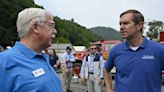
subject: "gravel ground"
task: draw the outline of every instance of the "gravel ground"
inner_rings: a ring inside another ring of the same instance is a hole
[[[79,83],[73,83],[73,82],[72,80],[71,88],[73,92],[86,92],[87,90],[86,84],[83,84],[83,85]],[[162,86],[161,92],[164,92],[164,83]],[[62,81],[62,73],[58,73],[61,79]],[[104,92],[105,92],[105,86],[103,91]],[[113,83],[114,83],[114,82],[113,81]]]
[[[86,84],[75,83],[74,84],[72,80],[71,87],[72,91],[75,92],[86,92],[87,90]],[[61,79],[62,81],[62,73],[58,73]]]

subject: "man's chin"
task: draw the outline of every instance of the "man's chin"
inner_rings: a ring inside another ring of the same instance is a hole
[[[51,47],[52,43],[53,42],[51,42],[47,43],[46,49],[47,48]]]
[[[125,35],[121,35],[122,38],[125,39],[128,37]]]
[[[122,37],[122,39],[127,39],[127,37]]]
[[[50,42],[49,43],[49,48],[52,44],[52,41]]]

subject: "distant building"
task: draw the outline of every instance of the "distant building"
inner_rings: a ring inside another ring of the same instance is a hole
[[[74,50],[77,51],[86,51],[86,47],[84,46],[73,46]]]

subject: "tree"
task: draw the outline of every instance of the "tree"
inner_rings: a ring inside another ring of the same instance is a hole
[[[8,45],[12,46],[15,41],[19,40],[18,35],[17,37],[16,25],[16,21],[18,12],[24,9],[24,8],[31,7],[41,7],[37,5],[35,5],[33,0],[0,0],[0,13],[1,11],[0,18],[0,44],[4,46],[5,48]]]
[[[155,40],[159,41],[158,36],[160,31],[164,31],[163,28],[164,30],[164,23],[161,21],[154,20],[149,22],[148,21],[149,31],[146,33],[147,35],[151,40]]]
[[[33,0],[0,0],[0,13],[1,11],[0,18],[0,45],[2,45],[5,47],[8,45],[13,46],[14,42],[18,40],[19,40],[16,29],[16,21],[18,12],[19,12],[24,9],[30,7],[37,7],[44,8],[41,6],[39,6],[35,4]],[[61,19],[60,18],[56,16],[54,19],[56,25],[55,27],[57,30],[56,38],[52,41],[54,42],[65,43],[70,43],[74,45],[86,45],[86,46],[91,42],[96,41],[100,39],[101,38],[91,32],[86,28],[80,25],[74,21],[74,19],[69,20]]]

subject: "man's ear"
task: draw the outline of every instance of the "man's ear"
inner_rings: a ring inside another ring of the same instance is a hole
[[[39,26],[39,24],[35,22],[33,22],[32,24],[31,22],[31,27],[30,27],[33,32],[38,34],[40,29]]]
[[[139,22],[137,28],[139,30],[141,30],[144,26],[143,27],[144,23],[145,22]]]

